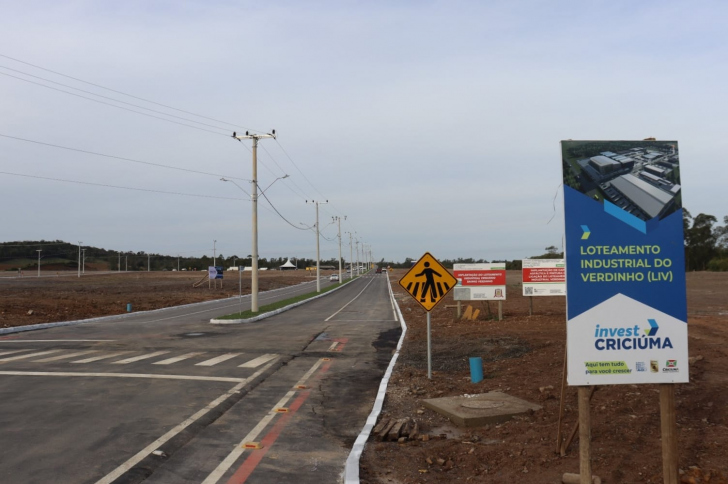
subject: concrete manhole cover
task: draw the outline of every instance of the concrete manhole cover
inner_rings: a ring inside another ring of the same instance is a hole
[[[506,404],[504,402],[484,401],[469,401],[461,404],[461,406],[465,408],[476,409],[492,409],[502,407]]]

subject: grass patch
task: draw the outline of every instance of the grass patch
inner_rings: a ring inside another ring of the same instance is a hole
[[[259,306],[259,311],[254,313],[250,310],[243,311],[220,317],[214,318],[221,320],[244,319],[249,319],[262,314],[273,311],[298,302],[303,301],[330,291],[342,285],[342,283],[340,282],[322,289],[321,292],[312,292],[290,298],[262,306]]]

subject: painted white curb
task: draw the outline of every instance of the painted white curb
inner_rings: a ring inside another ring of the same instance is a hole
[[[344,484],[359,484],[359,464],[360,458],[371,432],[374,427],[381,412],[389,380],[399,355],[406,333],[407,327],[399,306],[394,296],[389,279],[389,275],[387,272],[387,279],[391,299],[401,322],[402,333],[397,345],[396,350],[382,379],[379,388],[372,411],[368,417],[366,423],[356,440],[346,461],[343,477]]]
[[[336,288],[319,295],[292,304],[276,310],[261,314],[252,318],[244,319],[211,319],[210,324],[226,325],[251,323],[271,317],[307,303],[325,296],[337,291],[350,283],[356,279],[352,278],[349,281],[345,282]]]

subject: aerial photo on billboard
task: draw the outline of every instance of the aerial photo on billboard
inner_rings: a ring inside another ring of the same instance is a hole
[[[563,144],[563,162],[564,184],[603,204],[606,211],[643,231],[648,230],[651,222],[663,219],[682,207],[678,146],[676,141],[568,141]]]

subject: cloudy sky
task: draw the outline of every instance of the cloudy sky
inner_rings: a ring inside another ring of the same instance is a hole
[[[400,260],[430,251],[438,258],[514,259],[541,254],[547,245],[561,246],[563,227],[560,139],[641,139],[649,137],[680,142],[684,206],[694,214],[728,215],[725,160],[728,144],[725,133],[728,5],[724,2],[642,1],[324,1],[256,2],[234,1],[42,1],[2,3],[0,22],[0,195],[3,201],[2,240],[60,239],[113,250],[211,256],[215,239],[218,253],[248,255],[251,247],[251,143],[232,140],[232,131],[278,132],[278,139],[260,141],[258,179],[262,188],[287,173],[265,193],[280,215],[261,199],[259,219],[260,257],[315,256],[315,233],[303,227],[315,223],[315,208],[305,200],[330,201],[320,209],[323,259],[339,253],[333,216],[341,216],[346,255],[350,233],[372,247],[375,259]],[[219,181],[225,175],[240,186]]]

